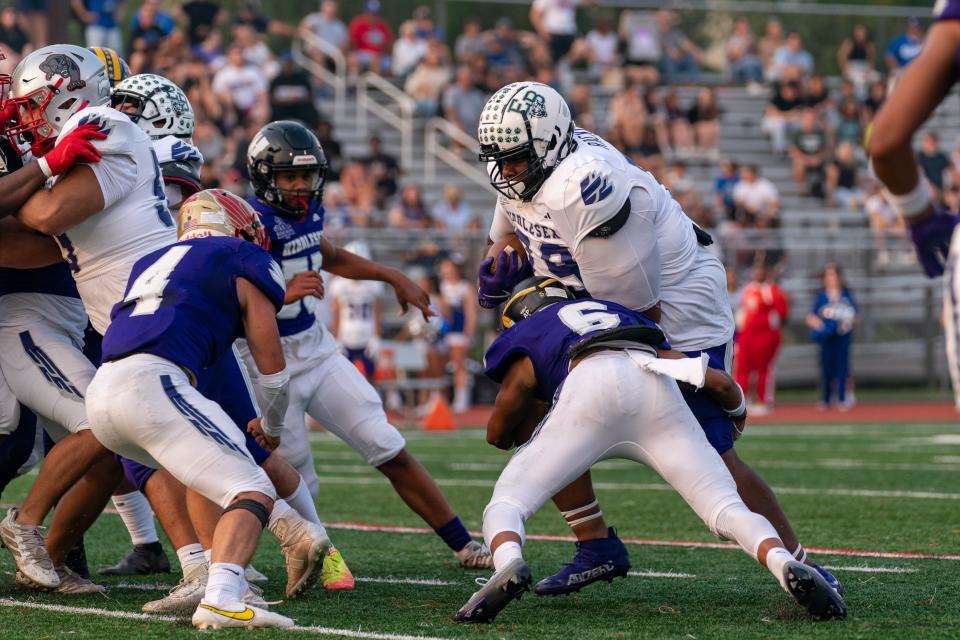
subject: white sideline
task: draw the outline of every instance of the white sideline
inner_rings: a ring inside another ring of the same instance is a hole
[[[407,578],[385,577],[362,577],[355,577],[356,582],[367,583],[400,584],[406,585],[429,586],[454,586],[460,583],[435,579]],[[105,585],[109,588],[127,589],[145,591],[168,591],[176,586],[175,584],[147,583],[120,582],[110,585]]]
[[[37,603],[5,598],[0,598],[0,607],[27,608],[79,615],[88,615],[111,618],[158,622],[176,622],[177,618],[170,616],[153,615],[141,613],[92,608],[78,607]],[[294,626],[288,630],[323,635],[374,640],[448,640],[436,637],[358,631],[318,626]]]
[[[876,573],[906,574],[919,572],[915,568],[898,567],[878,567],[856,566],[845,566],[823,565],[823,568],[830,570],[849,572]]]
[[[831,495],[853,497],[873,497],[894,498],[960,500],[960,493],[895,490],[878,490],[834,488],[778,487],[773,487],[774,493],[786,495]],[[669,485],[654,483],[636,483],[594,482],[594,486],[599,489],[633,491],[675,491]],[[374,485],[385,484],[389,481],[382,476],[358,477],[327,475],[319,474],[320,480],[330,484],[355,485]],[[465,479],[435,478],[436,483],[441,486],[476,487],[486,487],[492,489],[495,479]]]
[[[696,574],[691,574],[679,572],[663,572],[644,570],[639,571],[629,571],[627,576],[643,577],[666,578],[685,579],[696,578]]]

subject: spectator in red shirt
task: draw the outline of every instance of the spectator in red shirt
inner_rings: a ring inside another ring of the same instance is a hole
[[[367,0],[364,12],[353,19],[348,25],[348,37],[352,51],[348,61],[351,73],[356,75],[362,70],[369,70],[379,73],[386,72],[390,66],[390,53],[393,44],[394,34],[390,26],[379,14],[381,5],[380,0]]]
[[[735,379],[743,389],[745,397],[749,398],[751,377],[756,374],[756,403],[749,411],[759,416],[766,414],[772,401],[775,384],[773,374],[775,358],[781,342],[783,324],[789,311],[788,300],[782,289],[775,283],[768,280],[768,269],[760,260],[754,266],[751,282],[746,285],[741,294],[741,304],[737,319],[738,329],[735,348],[734,369]]]

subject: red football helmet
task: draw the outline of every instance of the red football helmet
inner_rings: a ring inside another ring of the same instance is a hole
[[[178,217],[178,237],[182,240],[193,238],[216,236],[238,238],[254,243],[266,250],[270,248],[271,240],[256,210],[244,200],[232,193],[222,189],[207,189],[194,194],[185,200],[180,207]]]

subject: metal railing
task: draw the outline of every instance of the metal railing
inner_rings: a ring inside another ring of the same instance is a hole
[[[333,88],[334,94],[334,109],[337,116],[345,116],[346,80],[346,61],[342,51],[337,47],[309,32],[303,32],[298,39],[294,40],[292,50],[294,61],[313,75],[321,82]],[[323,65],[318,63],[310,57],[304,45],[319,50],[333,62],[334,71],[330,71]]]
[[[477,161],[469,162],[463,159],[459,149],[450,149],[441,138],[441,134],[451,141],[462,146],[476,158],[479,154],[479,145],[474,137],[466,133],[453,123],[443,118],[435,117],[428,121],[425,128],[425,152],[424,175],[427,182],[433,183],[436,178],[437,169],[436,165],[438,158],[465,177],[469,178],[493,194],[497,193],[490,184],[489,178]]]
[[[401,136],[401,158],[403,167],[408,170],[413,162],[413,116],[416,104],[414,100],[388,80],[376,74],[369,72],[359,78],[357,96],[357,127],[366,136],[369,130],[369,114],[375,115],[382,121],[398,130]],[[378,90],[396,107],[396,111],[374,100],[370,94],[371,88]]]

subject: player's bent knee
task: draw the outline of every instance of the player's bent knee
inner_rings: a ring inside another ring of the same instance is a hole
[[[252,492],[242,494],[224,509],[224,515],[232,511],[245,511],[251,514],[260,522],[261,528],[265,528],[269,521],[269,515],[273,505],[273,500],[262,494]],[[239,497],[242,496],[256,496],[256,498],[248,497]]]
[[[490,539],[497,534],[504,531],[511,531],[519,534],[523,543],[525,539],[525,531],[524,522],[532,514],[526,507],[516,500],[500,498],[490,502],[484,510],[483,515],[483,529],[485,538]]]
[[[758,547],[763,540],[771,538],[778,538],[778,534],[771,524],[763,517],[749,510],[743,502],[739,501],[729,501],[713,510],[708,525],[711,531],[720,538],[735,541],[752,557],[756,560]]]

